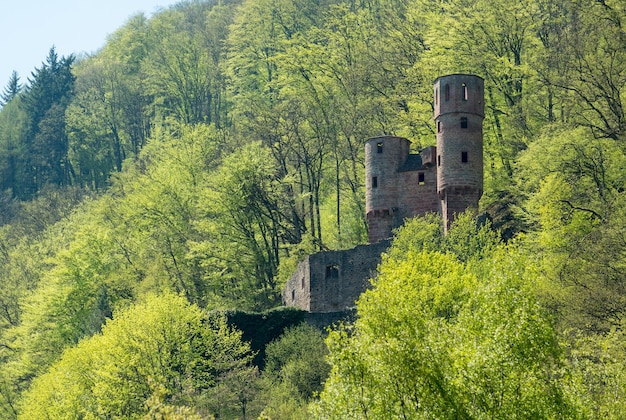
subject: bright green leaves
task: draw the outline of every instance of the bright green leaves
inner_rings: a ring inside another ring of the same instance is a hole
[[[588,336],[570,331],[570,337],[569,356],[576,371],[571,392],[579,397],[578,405],[580,410],[588,418],[611,419],[620,419],[626,415],[626,370],[623,362],[626,355],[626,349],[624,345],[624,333],[622,328],[618,328],[605,335],[597,336]]]
[[[570,412],[560,383],[552,379],[549,372],[561,364],[556,333],[533,293],[535,274],[515,248],[493,248],[482,257],[465,264],[452,254],[414,249],[404,253],[394,253],[392,246],[391,254],[383,261],[374,289],[365,293],[358,302],[359,318],[352,329],[331,333],[329,340],[333,369],[316,411],[319,418],[549,418]]]
[[[232,18],[233,5],[219,5],[220,10],[212,13],[213,4],[205,2],[197,2],[178,9],[163,12],[151,20],[147,34],[148,55],[142,66],[147,77],[145,86],[155,99],[154,104],[165,118],[171,117],[178,122],[188,124],[208,123],[219,126],[220,118],[224,116],[224,100],[223,95],[225,87],[221,82],[222,77],[220,65],[222,43],[227,31],[220,33],[216,29],[227,27]],[[208,22],[214,24],[217,28],[209,26]],[[213,21],[206,21],[210,15]]]
[[[205,217],[196,224],[203,238],[194,249],[194,253],[207,271],[207,281],[210,293],[223,299],[218,305],[237,305],[241,307],[266,308],[273,305],[278,298],[275,278],[280,259],[279,246],[292,239],[293,229],[288,207],[280,197],[286,186],[279,177],[278,169],[270,155],[270,150],[257,143],[253,143],[225,158],[222,165],[206,179],[206,190],[199,204]]]
[[[518,184],[527,197],[523,211],[532,229],[527,238],[548,280],[545,285],[548,298],[564,326],[604,332],[620,324],[625,296],[623,288],[624,264],[624,246],[621,237],[624,226],[623,203],[625,199],[623,191],[626,157],[622,146],[610,139],[594,139],[583,127],[573,130],[551,130],[532,144],[518,159]]]
[[[63,357],[34,382],[24,401],[23,418],[90,418],[113,417],[140,418],[147,412],[148,406],[156,406],[155,398],[162,403],[177,406],[204,406],[203,393],[224,383],[230,375],[237,373],[244,376],[254,375],[254,371],[248,367],[251,357],[249,347],[241,342],[240,333],[230,330],[222,317],[214,317],[206,321],[198,308],[188,304],[185,298],[167,294],[160,297],[152,296],[137,305],[119,313],[114,320],[107,323],[103,331],[64,353]]]
[[[198,125],[194,127],[180,127],[179,136],[167,142],[155,139],[143,150],[140,164],[120,175],[112,190],[117,199],[107,198],[103,217],[119,246],[119,251],[127,261],[128,275],[135,279],[140,290],[173,290],[184,293],[190,301],[203,304],[205,297],[201,271],[196,261],[188,257],[191,243],[199,238],[194,224],[204,214],[198,206],[198,202],[204,190],[204,181],[208,171],[219,163],[221,148],[220,133],[211,126]]]
[[[323,382],[328,373],[329,367],[325,360],[327,349],[324,343],[322,332],[317,328],[304,323],[288,330],[278,339],[269,344],[265,349],[266,353],[264,375],[274,380],[280,380],[289,390],[294,397],[306,401],[312,398],[317,392],[321,391]]]

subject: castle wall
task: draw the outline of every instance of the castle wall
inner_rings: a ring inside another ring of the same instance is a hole
[[[376,269],[381,260],[381,255],[389,246],[389,241],[382,241],[375,244],[367,245],[361,245],[349,250],[319,252],[308,256],[305,260],[299,263],[296,271],[291,277],[283,289],[283,303],[288,306],[295,306],[310,312],[336,312],[354,306],[356,300],[370,285],[369,279],[375,275]]]
[[[480,200],[482,192],[475,189],[469,189],[465,190],[461,189],[445,190],[441,201],[442,213],[444,220],[448,222],[448,224],[453,222],[456,215],[461,213],[469,209],[478,209],[478,201]]]
[[[483,191],[483,166],[482,117],[473,114],[449,113],[439,117],[437,122],[441,125],[438,133],[437,151],[439,164],[438,191],[441,192],[448,188],[471,188]],[[461,118],[466,118],[468,128],[461,128]]]
[[[367,213],[366,217],[368,228],[368,239],[370,243],[375,243],[379,241],[390,237],[393,229],[398,226],[401,220],[402,220],[399,213],[393,211],[393,209],[383,209],[381,210],[373,210]]]
[[[468,74],[452,74],[438,77],[434,83],[434,112],[435,118],[450,112],[454,113],[459,112],[478,115],[484,117],[484,80],[479,76]]]
[[[398,169],[406,160],[409,153],[410,142],[404,138],[392,136],[385,136],[368,139],[365,144],[366,192],[366,218],[368,222],[368,231],[370,244],[389,237],[392,229],[402,224],[402,217],[397,213],[398,203]]]
[[[307,255],[304,260],[299,262],[294,273],[292,274],[282,290],[282,299],[283,305],[296,307],[310,312],[311,289],[310,288],[310,260],[313,255]]]
[[[434,113],[436,126],[437,148],[437,187],[445,230],[453,220],[454,216],[468,208],[477,207],[483,190],[483,139],[482,122],[484,118],[484,80],[478,76],[463,74],[453,74],[438,78],[434,85],[435,104]]]
[[[403,221],[408,218],[434,212],[439,213],[439,198],[437,194],[437,175],[435,167],[427,167],[422,169],[400,172],[398,179],[398,189],[403,192],[398,196],[398,211]]]

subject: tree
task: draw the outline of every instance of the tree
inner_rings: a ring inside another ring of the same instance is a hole
[[[143,149],[135,165],[129,165],[128,170],[117,175],[102,206],[102,223],[113,231],[117,251],[124,260],[127,279],[141,286],[145,290],[171,290],[185,294],[190,301],[205,307],[210,299],[205,278],[206,268],[201,265],[206,255],[196,258],[192,248],[203,238],[201,226],[207,208],[201,206],[205,189],[205,181],[220,162],[223,144],[222,133],[211,126],[200,124],[196,126],[177,125],[175,133],[162,133],[161,137],[152,139]]]
[[[205,317],[198,307],[189,304],[184,298],[169,293],[162,296],[148,296],[143,302],[118,313],[114,320],[107,323],[102,332],[66,351],[61,359],[35,381],[26,396],[20,414],[22,418],[74,418],[83,416],[141,418],[158,401],[164,404],[189,408],[206,413],[203,393],[223,383],[227,375],[237,372],[243,375],[253,375],[254,369],[249,367],[252,356],[248,345],[241,342],[241,333],[229,329],[222,317]]]
[[[626,50],[623,45],[626,37],[623,26],[626,11],[614,1],[598,1],[590,3],[581,3],[571,2],[566,16],[571,20],[568,24],[568,31],[564,32],[565,48],[550,50],[557,57],[568,56],[569,70],[566,78],[557,78],[550,80],[554,85],[573,96],[571,103],[572,109],[568,112],[571,121],[588,128],[596,138],[610,138],[614,140],[622,138],[626,127],[626,119],[622,94],[626,85]]]
[[[76,182],[97,189],[106,188],[111,172],[120,172],[125,159],[137,157],[150,134],[152,113],[149,107],[153,100],[146,88],[146,76],[142,70],[142,65],[148,53],[147,33],[148,29],[147,19],[142,14],[131,18],[126,25],[115,32],[101,51],[95,55],[82,60],[75,66],[74,71],[76,75],[75,95],[67,109],[66,116],[70,161],[76,172]]]
[[[148,54],[143,63],[142,69],[147,76],[146,86],[154,98],[154,105],[163,118],[171,117],[182,123],[191,124],[201,123],[214,124],[219,128],[225,123],[226,107],[221,61],[223,57],[223,45],[236,5],[228,3],[216,5],[210,2],[194,2],[162,12],[150,20],[147,34]]]
[[[581,413],[587,418],[610,419],[621,419],[626,413],[625,396],[626,390],[626,372],[623,361],[626,356],[624,344],[624,330],[621,326],[606,334],[591,334],[571,331],[568,335],[568,355],[571,364],[574,369],[574,378],[570,391],[578,400],[578,407]]]
[[[598,139],[587,128],[581,127],[574,130],[549,130],[518,157],[517,182],[522,193],[527,197],[522,208],[529,227],[528,242],[538,257],[537,261],[548,281],[546,298],[549,306],[559,314],[558,318],[563,328],[574,328],[592,332],[605,333],[621,324],[625,294],[623,282],[624,246],[618,238],[623,225],[622,212],[624,174],[622,169],[626,163],[623,147],[611,139]]]
[[[288,399],[301,406],[309,402],[322,390],[324,382],[331,368],[325,360],[328,353],[322,332],[317,328],[304,323],[286,330],[281,337],[266,346],[265,368],[262,373],[269,384],[269,394],[278,398],[273,402],[285,404],[289,401],[280,401],[280,397],[290,396]],[[272,409],[280,408],[273,405]]]
[[[330,334],[328,341],[332,370],[315,411],[318,418],[538,418],[574,415],[571,403],[565,397],[564,384],[551,379],[551,372],[563,364],[557,336],[546,314],[533,294],[534,272],[515,249],[502,247],[489,251],[489,257],[462,263],[455,255],[420,249],[419,245],[400,254],[393,251],[384,259],[372,290],[362,295],[357,304],[358,318],[353,327],[345,327]],[[410,241],[401,230],[397,233],[401,242]]]
[[[21,105],[21,99],[19,96],[3,106],[0,115],[0,194],[6,196],[6,199],[12,200],[16,193],[22,188],[23,175],[26,170],[25,156],[27,155],[27,150],[24,141],[27,125],[28,118]],[[5,217],[10,213],[3,212]]]
[[[290,222],[285,204],[282,200],[284,185],[275,162],[271,159],[269,150],[258,143],[252,143],[226,157],[218,169],[207,176],[205,192],[198,203],[203,215],[197,226],[202,238],[194,248],[193,253],[205,270],[207,285],[212,295],[219,296],[221,301],[242,307],[258,310],[274,306],[280,300],[275,276],[280,262],[282,245],[293,242],[295,228]]]
[[[0,96],[0,107],[5,105],[9,103],[12,99],[16,97],[21,90],[22,86],[19,82],[19,77],[17,72],[13,71],[9,80],[5,88]]]
[[[23,156],[24,162],[24,172],[18,185],[19,189],[13,192],[20,198],[31,198],[42,188],[47,184],[60,185],[71,185],[72,181],[73,171],[68,158],[68,141],[65,129],[65,110],[72,97],[75,78],[71,71],[74,60],[73,56],[59,58],[53,46],[41,68],[33,72],[28,86],[24,92],[22,104],[27,115],[27,128],[25,140],[27,154]]]

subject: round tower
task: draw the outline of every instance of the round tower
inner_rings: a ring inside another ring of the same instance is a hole
[[[484,117],[484,81],[480,76],[465,74],[453,74],[440,77],[434,82],[434,114],[436,126],[437,152],[437,187],[445,229],[450,225],[455,215],[471,207],[476,208],[483,191],[483,138],[482,125]]]
[[[409,153],[410,141],[404,138],[392,136],[382,136],[368,139],[365,143],[366,206],[366,216],[368,224],[369,243],[374,243],[391,236],[391,231],[398,224],[396,211],[398,203],[398,170],[406,160]]]

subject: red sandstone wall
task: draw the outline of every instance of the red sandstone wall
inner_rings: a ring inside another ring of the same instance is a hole
[[[459,74],[440,77],[435,83],[435,118],[437,137],[437,188],[440,199],[444,226],[448,226],[455,215],[470,207],[477,207],[483,188],[483,140],[482,123],[484,116],[484,80],[478,76]]]
[[[471,190],[452,190],[448,189],[445,192],[441,202],[442,214],[444,221],[444,230],[446,233],[450,225],[455,219],[457,215],[469,209],[477,209],[479,201],[483,191]]]
[[[394,225],[394,215],[389,208],[384,210],[371,210],[366,216],[368,227],[368,239],[370,243],[375,243],[381,240],[389,237]]]
[[[439,212],[439,198],[437,194],[437,176],[435,166],[427,169],[414,171],[400,172],[399,174],[397,187],[400,192],[398,195],[398,206],[400,215],[403,220],[417,215],[422,215],[432,212]],[[424,183],[420,186],[419,179],[419,173],[424,174]]]
[[[396,210],[398,206],[398,169],[406,160],[409,154],[410,142],[404,138],[392,136],[384,136],[366,140],[365,148],[366,170],[366,216],[368,224],[368,237],[370,244],[389,237],[392,229],[401,223],[402,218],[398,219],[399,215]],[[378,152],[378,144],[382,144],[382,153]],[[373,176],[377,181],[377,186],[373,187]]]

